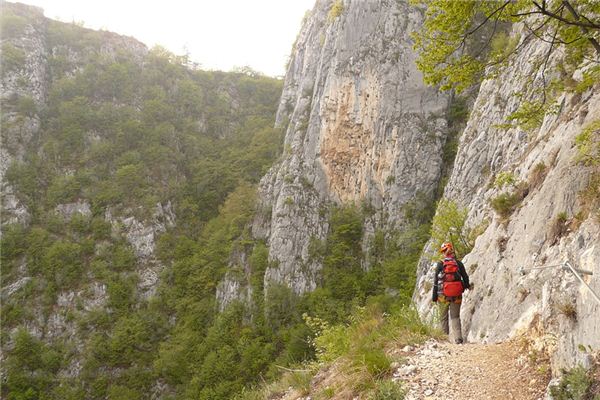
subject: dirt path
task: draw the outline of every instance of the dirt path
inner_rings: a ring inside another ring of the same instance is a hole
[[[540,365],[533,366],[529,363],[526,355],[521,354],[518,345],[512,342],[485,345],[479,344],[466,344],[460,345],[437,342],[432,340],[417,349],[404,349],[408,356],[406,364],[398,367],[394,374],[394,380],[405,381],[405,385],[409,390],[405,400],[532,400],[543,399],[549,376],[540,371]]]

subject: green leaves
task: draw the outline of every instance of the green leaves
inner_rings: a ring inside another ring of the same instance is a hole
[[[431,85],[439,86],[441,90],[454,90],[459,93],[489,77],[493,77],[512,55],[518,51],[519,36],[507,37],[511,23],[520,22],[526,26],[524,34],[528,35],[525,39],[542,37],[544,41],[553,42],[554,48],[565,47],[567,54],[566,60],[577,66],[583,60],[585,55],[597,51],[593,42],[600,38],[600,28],[586,28],[579,24],[590,17],[592,21],[600,10],[597,2],[592,1],[564,2],[557,0],[539,3],[529,0],[519,0],[515,1],[501,0],[477,1],[413,0],[413,4],[426,7],[424,25],[418,32],[413,33],[415,48],[419,54],[417,66],[423,73],[425,82]],[[573,9],[577,17],[568,9]]]
[[[471,250],[474,244],[475,239],[482,231],[486,227],[485,223],[478,227],[470,227],[465,224],[468,212],[467,208],[461,208],[453,201],[446,199],[441,199],[438,203],[437,211],[433,219],[431,230],[431,237],[433,241],[434,251],[432,257],[436,259],[439,258],[438,250],[442,243],[448,241],[453,243],[457,256],[461,258],[468,254]]]

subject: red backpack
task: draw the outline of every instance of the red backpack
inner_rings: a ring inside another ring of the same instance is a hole
[[[442,283],[442,294],[446,297],[458,297],[462,295],[464,289],[462,281],[460,275],[458,271],[458,264],[454,258],[445,258],[443,261],[443,267],[442,274],[443,272]]]

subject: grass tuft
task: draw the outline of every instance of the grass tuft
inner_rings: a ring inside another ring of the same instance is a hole
[[[405,391],[401,385],[390,380],[381,380],[376,382],[376,384],[372,394],[367,398],[370,400],[403,400],[405,396]]]
[[[522,182],[516,186],[514,191],[509,193],[503,193],[490,200],[490,204],[495,211],[500,216],[504,219],[508,219],[517,208],[518,206],[528,194],[530,189],[528,183]]]
[[[568,218],[566,212],[560,212],[554,219],[550,224],[549,231],[549,235],[548,239],[550,240],[551,245],[555,245],[559,240],[562,237],[567,233],[569,228],[568,223]]]
[[[562,303],[559,303],[557,306],[558,311],[570,320],[572,321],[576,321],[577,319],[577,311],[576,304],[570,301],[566,301]]]

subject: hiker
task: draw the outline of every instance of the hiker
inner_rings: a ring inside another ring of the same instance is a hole
[[[439,306],[442,329],[446,334],[450,334],[449,329],[451,324],[453,334],[455,337],[454,342],[458,344],[463,343],[460,318],[460,309],[462,298],[462,294],[465,290],[470,288],[469,278],[461,261],[457,260],[455,254],[452,243],[448,242],[442,244],[440,251],[444,258],[436,264],[432,297],[433,302],[438,302]]]

